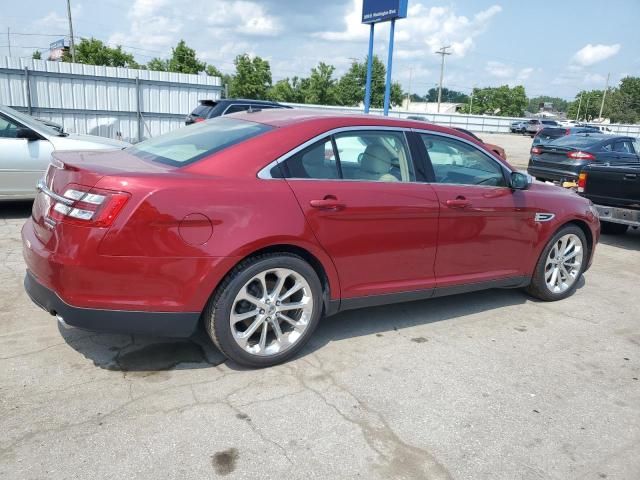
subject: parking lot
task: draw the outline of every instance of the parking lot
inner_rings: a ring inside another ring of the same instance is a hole
[[[203,335],[190,341],[99,334],[58,327],[55,319],[33,305],[22,289],[24,269],[19,229],[30,212],[29,204],[0,204],[0,479],[134,478],[141,479],[271,478],[464,479],[640,479],[640,297],[640,231],[617,237],[603,236],[594,264],[574,296],[557,303],[539,303],[516,290],[498,290],[348,312],[323,320],[310,343],[293,362],[263,370],[245,370],[225,361]],[[483,134],[482,139],[503,145],[514,165],[525,168],[530,139],[526,136]]]

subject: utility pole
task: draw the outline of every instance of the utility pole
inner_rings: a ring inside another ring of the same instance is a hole
[[[589,110],[590,96],[587,96],[587,99],[585,113],[585,119],[588,123],[589,120],[589,116],[588,118],[589,112]]]
[[[603,96],[600,109],[599,116],[600,121],[602,122],[602,117],[605,100],[607,94],[609,81],[610,79],[610,73],[608,73],[604,93],[603,91]]]
[[[11,27],[7,27],[7,43],[9,55],[10,58],[12,56],[11,49],[10,29],[10,28]]]
[[[413,68],[411,67],[410,66],[409,77],[409,86],[407,94],[407,110],[409,110],[409,108],[411,100],[411,96],[412,72]]]
[[[470,101],[469,114],[472,114],[473,101],[475,88],[475,84],[472,89],[470,97]]]
[[[579,101],[579,105],[576,117],[576,123],[579,119],[579,118],[581,107],[582,100],[583,94],[585,92],[581,92],[580,98]]]
[[[70,46],[72,61],[74,63],[76,62],[75,47],[73,28],[72,21],[71,11],[70,0],[67,0],[67,9],[69,26],[70,38]]]
[[[452,47],[450,46],[444,46],[439,50],[434,53],[440,55],[441,55],[441,65],[440,80],[438,92],[438,102],[437,111],[439,114],[440,110],[441,100],[443,81],[444,72],[445,58],[446,55],[451,55],[451,53],[446,51]]]

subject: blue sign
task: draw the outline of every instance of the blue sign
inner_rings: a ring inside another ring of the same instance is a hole
[[[363,6],[362,23],[369,24],[383,22],[399,18],[407,18],[408,0],[363,0]]]

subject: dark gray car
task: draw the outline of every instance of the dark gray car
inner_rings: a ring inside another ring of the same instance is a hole
[[[640,164],[640,142],[637,138],[625,136],[613,136],[596,133],[585,133],[561,137],[549,143],[532,147],[527,172],[539,180],[559,182],[576,182],[580,173],[585,166],[595,162],[605,164]]]

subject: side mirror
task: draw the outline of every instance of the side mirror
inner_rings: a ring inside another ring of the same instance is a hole
[[[19,127],[16,132],[16,138],[27,139],[25,140],[32,141],[39,140],[42,138],[38,133],[31,129],[24,127]]]
[[[520,172],[512,172],[510,180],[510,187],[515,190],[525,190],[529,188],[532,183],[532,177],[527,174]]]

